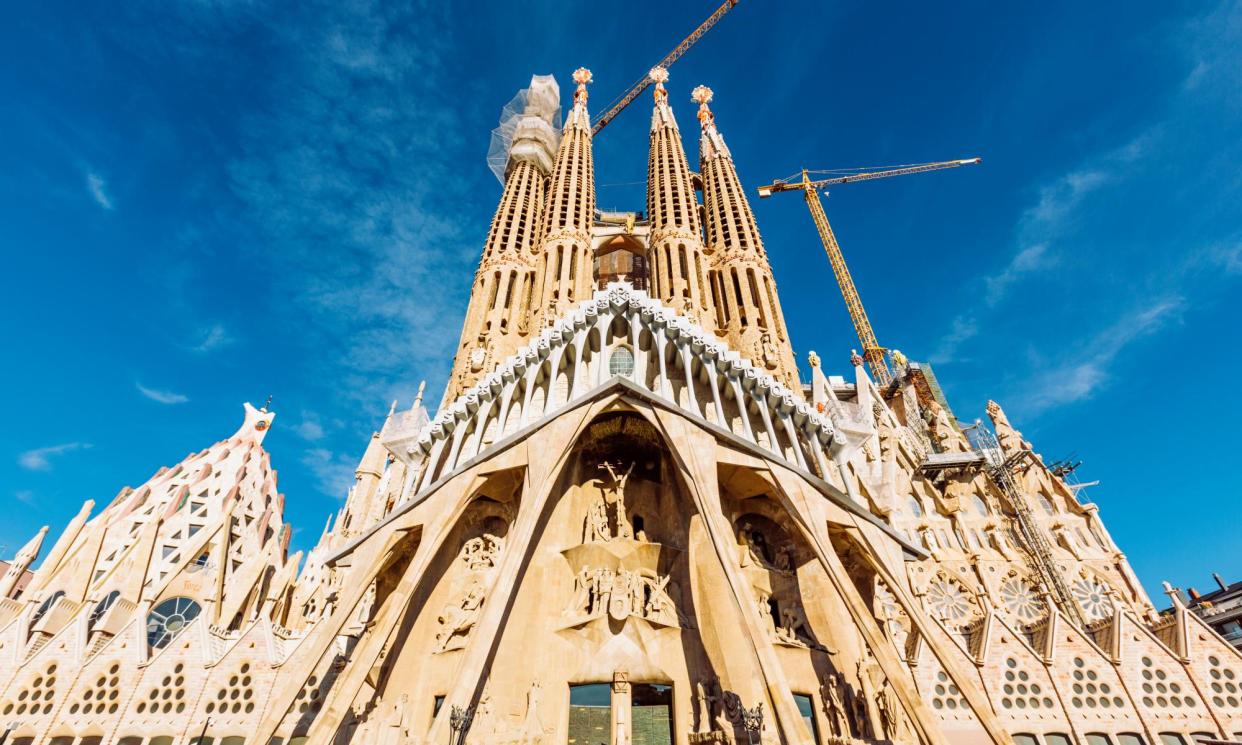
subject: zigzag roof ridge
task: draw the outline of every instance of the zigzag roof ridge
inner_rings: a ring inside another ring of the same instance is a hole
[[[554,346],[562,346],[580,329],[592,324],[599,314],[607,312],[615,313],[624,308],[655,318],[655,323],[672,331],[671,340],[688,335],[692,348],[705,350],[707,358],[716,360],[717,369],[727,374],[731,372],[765,393],[764,400],[778,399],[780,409],[792,412],[795,423],[822,442],[831,440],[837,429],[831,418],[819,413],[799,395],[759,368],[712,333],[626,282],[612,282],[603,290],[597,290],[592,297],[542,331],[525,346],[513,354],[442,410],[424,427],[411,451],[416,448],[427,454],[436,440],[446,437],[459,420],[466,420],[479,405],[493,397],[507,384],[513,383],[527,367],[539,364],[549,356]]]

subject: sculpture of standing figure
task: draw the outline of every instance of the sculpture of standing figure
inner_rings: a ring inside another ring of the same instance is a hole
[[[821,686],[821,696],[827,717],[834,735],[840,737],[848,736],[848,727],[844,703],[842,699],[840,679],[836,673],[830,673],[825,681]]]

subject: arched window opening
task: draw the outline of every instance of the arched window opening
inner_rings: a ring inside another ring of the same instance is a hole
[[[120,592],[114,589],[98,602],[88,618],[87,627],[88,632],[93,629],[97,623],[106,613],[112,606],[120,596]]]
[[[40,621],[51,609],[59,599],[65,595],[64,590],[58,590],[43,601],[33,615],[31,621],[32,626]]]
[[[152,610],[147,619],[147,638],[149,646],[153,649],[162,649],[176,639],[180,634],[201,612],[201,606],[189,597],[174,597],[163,601]]]
[[[609,375],[613,377],[628,377],[632,375],[635,367],[635,361],[633,353],[628,346],[618,346],[612,352],[609,359]]]

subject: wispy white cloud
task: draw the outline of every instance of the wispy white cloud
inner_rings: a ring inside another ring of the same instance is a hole
[[[316,441],[322,439],[325,435],[325,431],[318,417],[314,412],[304,411],[302,414],[302,421],[293,427],[294,432],[303,439],[309,441]]]
[[[1006,265],[996,272],[982,276],[977,282],[982,288],[982,300],[952,319],[949,331],[941,336],[931,357],[932,361],[942,363],[957,360],[960,348],[979,333],[983,325],[982,318],[1007,299],[1014,286],[1026,279],[1057,267],[1062,259],[1057,243],[1073,226],[1086,201],[1101,188],[1123,177],[1130,166],[1149,152],[1151,144],[1159,135],[1158,130],[1151,130],[1119,147],[1070,170],[1038,188],[1036,200],[1021,212],[1015,227],[1015,251]]]
[[[1109,382],[1112,376],[1111,369],[1117,357],[1129,346],[1179,320],[1186,305],[1181,297],[1174,296],[1160,298],[1128,313],[1085,342],[1077,353],[1071,355],[1052,367],[1039,372],[1020,389],[1024,392],[1018,404],[1026,415],[1035,415],[1052,408],[1088,399]]]
[[[319,12],[299,14],[295,22],[274,24],[283,51],[271,82],[281,104],[265,115],[247,119],[242,135],[245,155],[229,164],[230,185],[254,222],[266,231],[261,256],[285,301],[281,309],[297,317],[307,344],[333,353],[315,355],[324,379],[339,381],[333,392],[353,404],[360,400],[378,408],[391,393],[411,392],[417,378],[445,374],[458,336],[468,282],[478,256],[495,189],[483,164],[483,152],[460,133],[479,131],[479,122],[466,120],[473,102],[447,99],[441,86],[450,73],[444,51],[451,31],[443,9],[364,1],[323,6]],[[475,171],[460,168],[473,154],[479,166]]]
[[[135,382],[135,385],[140,394],[147,398],[160,404],[171,405],[185,403],[189,401],[189,397],[185,395],[171,391],[149,388],[140,383]]]
[[[19,454],[17,462],[23,469],[35,471],[49,471],[52,467],[52,458],[66,453],[91,447],[90,443],[74,442],[61,444],[28,450]]]
[[[91,171],[85,175],[86,185],[91,196],[96,203],[105,210],[114,210],[114,205],[111,198],[107,192],[107,184],[104,178],[95,172]]]
[[[225,347],[231,344],[234,340],[220,323],[216,323],[207,328],[202,334],[201,341],[192,347],[193,351],[200,353],[205,353]]]
[[[14,497],[19,501],[32,506],[35,504],[35,496],[33,491],[29,490],[18,490],[14,493]]]
[[[301,461],[307,467],[314,477],[322,494],[342,499],[344,499],[355,478],[355,464],[346,456],[334,452],[326,448],[314,448],[306,450]]]

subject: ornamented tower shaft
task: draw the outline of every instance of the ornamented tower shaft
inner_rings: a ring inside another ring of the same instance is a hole
[[[662,68],[654,68],[650,75],[655,84],[655,104],[651,122],[647,202],[648,215],[652,226],[650,237],[650,255],[651,295],[680,312],[699,321],[707,321],[714,313],[707,281],[707,266],[698,212],[698,205],[691,179],[691,174],[676,121],[664,85],[669,73]]]
[[[574,104],[564,125],[549,192],[540,271],[542,323],[549,324],[573,308],[575,304],[591,296],[594,284],[590,234],[596,205],[593,166],[591,121],[587,108],[587,86],[591,81],[591,71],[580,67],[573,75],[577,88],[574,95]]]
[[[715,125],[714,116],[708,107],[713,92],[705,86],[698,86],[692,93],[693,100],[700,104],[698,116],[701,124],[700,157],[704,187],[705,231],[711,265],[709,276],[719,332],[733,347],[770,371],[773,376],[795,390],[799,390],[798,373],[771,270],[752,212],[737,174],[730,152]]]
[[[552,125],[559,103],[559,94],[552,76],[534,76],[528,89],[525,109],[518,120],[509,152],[503,191],[481,258],[450,380],[446,388],[444,402],[450,402],[521,345],[530,331],[536,286],[535,257],[541,236],[548,182],[557,137]]]

